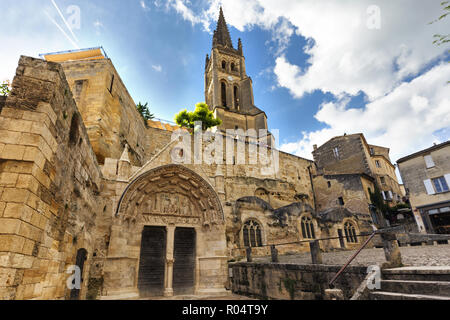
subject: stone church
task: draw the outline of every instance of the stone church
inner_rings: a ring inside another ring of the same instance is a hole
[[[316,162],[278,151],[279,170],[268,173],[264,165],[235,162],[219,164],[182,164],[174,162],[173,153],[180,153],[173,135],[177,127],[155,121],[144,122],[113,64],[101,48],[43,55],[44,60],[21,56],[9,97],[0,98],[0,299],[117,299],[190,294],[203,295],[223,294],[228,287],[228,263],[245,258],[245,247],[252,247],[254,256],[271,254],[269,245],[277,243],[280,254],[309,251],[309,242],[295,243],[299,241],[330,237],[338,238],[319,242],[323,250],[358,247],[360,240],[354,235],[370,230],[372,221],[367,191],[375,182],[369,174],[325,174],[317,170]],[[252,80],[246,73],[243,45],[239,39],[237,50],[233,46],[222,10],[214,34],[211,54],[207,56],[205,68],[205,101],[223,122],[217,129],[233,144],[236,158],[240,138],[227,136],[226,129],[267,129],[267,115],[254,104]],[[74,265],[80,267],[81,288],[68,287],[69,270]],[[265,138],[270,150],[273,140],[269,132]],[[246,150],[252,146],[251,138],[244,141]]]

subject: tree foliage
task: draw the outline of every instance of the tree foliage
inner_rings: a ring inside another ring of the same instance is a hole
[[[144,120],[144,121],[147,125],[147,120],[155,119],[154,118],[154,114],[150,113],[148,106],[148,103],[142,104],[140,101],[136,106],[136,108],[141,115]]]
[[[194,112],[188,112],[186,109],[178,113],[175,117],[175,122],[181,127],[185,128],[194,129],[195,127],[195,122],[202,122],[202,130],[204,131],[208,129],[208,128],[212,128],[221,125],[222,123],[221,119],[215,118],[213,112],[209,108],[209,106],[205,103],[197,103],[196,107]]]
[[[10,85],[9,81],[6,81],[0,84],[0,96],[8,96],[10,92]]]
[[[450,13],[450,1],[444,1],[440,3],[444,12],[439,18],[429,23],[431,24],[435,23],[447,17]],[[444,35],[438,34],[433,35],[434,39],[433,44],[440,45],[450,42],[450,34]]]

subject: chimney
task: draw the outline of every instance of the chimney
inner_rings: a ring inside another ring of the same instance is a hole
[[[315,152],[318,148],[317,144],[314,144],[313,146]]]

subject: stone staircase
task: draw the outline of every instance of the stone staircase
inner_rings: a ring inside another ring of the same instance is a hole
[[[382,271],[381,289],[369,293],[370,300],[450,300],[450,267],[403,267],[405,268],[386,269]]]

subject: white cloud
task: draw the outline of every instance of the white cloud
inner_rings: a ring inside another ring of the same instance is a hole
[[[141,8],[145,11],[149,11],[150,9],[146,4],[145,0],[141,0],[140,3]]]
[[[450,86],[447,82],[450,76],[450,63],[438,65],[410,82],[401,84],[390,93],[369,103],[362,109],[349,108],[347,104],[349,100],[347,96],[335,103],[331,102],[322,104],[315,117],[320,122],[326,125],[325,129],[309,132],[303,132],[303,137],[296,142],[282,144],[281,149],[310,159],[314,144],[321,145],[332,137],[342,135],[346,133],[363,133],[369,143],[389,147],[391,151],[391,160],[396,161],[401,157],[430,146],[435,142],[442,142],[439,137],[435,135],[436,131],[442,130],[450,127],[450,98],[448,94]]]
[[[155,71],[160,72],[162,72],[162,66],[160,65],[152,65],[152,67]]]
[[[425,68],[443,56],[445,49],[432,44],[434,34],[447,34],[450,26],[450,18],[434,24],[428,24],[441,15],[440,0],[425,1],[419,0],[404,1],[374,0],[304,0],[248,0],[244,2],[239,0],[211,0],[207,8],[197,14],[208,18],[214,28],[219,6],[223,5],[224,13],[228,23],[241,31],[248,30],[256,26],[272,32],[274,42],[279,46],[279,50],[274,50],[274,73],[278,87],[286,88],[295,99],[316,90],[333,94],[338,102],[322,104],[315,116],[316,120],[327,125],[326,129],[310,132],[301,132],[302,136],[298,141],[284,144],[282,150],[310,158],[313,144],[321,144],[334,136],[349,133],[363,132],[371,143],[390,147],[393,160],[408,153],[427,147],[443,138],[450,127],[450,104],[448,95],[443,94],[450,88],[446,83],[450,78],[450,67],[442,64],[424,73]],[[286,51],[294,33],[308,39],[308,45],[302,50],[310,56],[305,67],[297,66],[287,59]],[[350,98],[361,93],[367,94],[368,102],[364,109],[352,109],[347,106]],[[382,19],[377,23],[377,11]],[[440,131],[439,138],[435,131]]]

